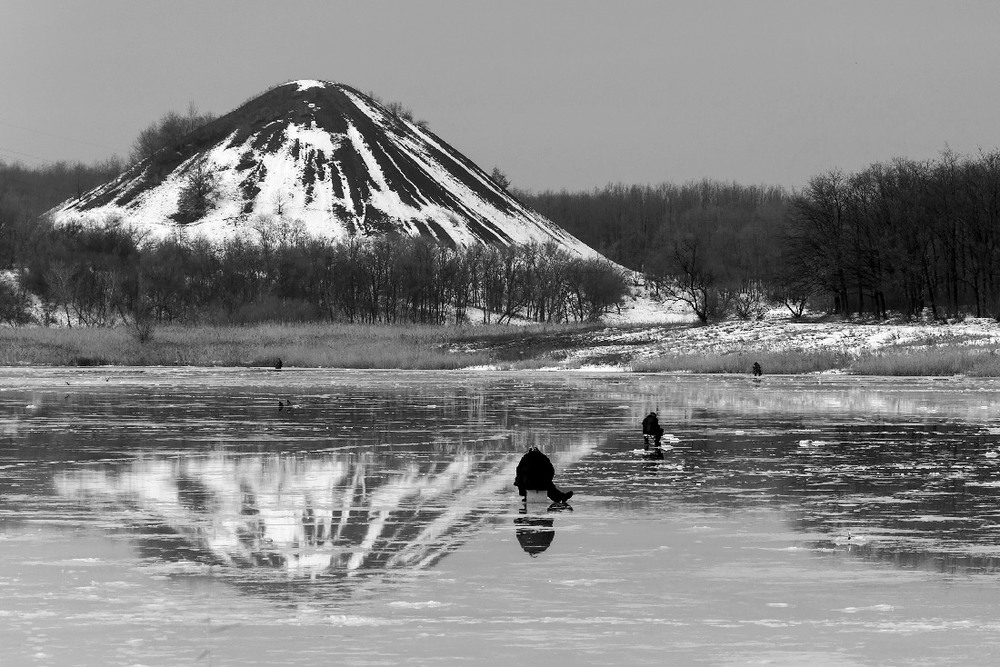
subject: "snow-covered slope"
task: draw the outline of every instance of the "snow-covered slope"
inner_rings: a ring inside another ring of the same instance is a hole
[[[155,239],[168,236],[180,227],[213,240],[248,235],[253,220],[261,217],[301,225],[309,235],[335,239],[391,233],[430,237],[453,247],[554,241],[575,254],[596,258],[598,253],[510,196],[479,168],[430,131],[391,113],[374,100],[345,85],[304,79],[278,86],[184,137],[180,143],[133,167],[120,177],[52,210],[56,224],[78,221],[93,225],[117,219]],[[214,206],[190,220],[179,209],[179,198],[195,172],[212,173],[217,195]]]

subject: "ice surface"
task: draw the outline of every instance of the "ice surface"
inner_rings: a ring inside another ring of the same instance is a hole
[[[1000,657],[995,605],[1000,568],[997,461],[984,455],[996,447],[991,430],[1000,419],[997,381],[773,377],[763,386],[744,378],[615,376],[578,374],[301,371],[275,373],[246,369],[54,369],[0,369],[3,444],[0,448],[0,643],[10,664],[230,664],[317,664],[329,658],[329,638],[335,638],[338,660],[351,664],[480,660],[492,665],[526,660],[542,651],[559,664],[992,664]],[[571,510],[556,511],[543,500],[522,505],[513,488],[513,466],[529,444],[553,456],[559,487],[575,490]],[[641,418],[653,408],[677,440],[661,462],[636,458]],[[292,417],[275,409],[278,396],[299,406]],[[803,452],[803,439],[823,445]]]

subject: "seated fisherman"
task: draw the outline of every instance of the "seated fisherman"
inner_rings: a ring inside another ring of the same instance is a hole
[[[648,449],[650,436],[654,438],[654,445],[659,448],[661,438],[664,432],[663,428],[659,425],[657,416],[655,412],[651,412],[644,419],[642,423],[642,432],[643,432],[645,448]]]
[[[562,492],[553,484],[554,469],[548,457],[532,445],[523,456],[517,466],[514,485],[517,487],[519,495],[526,500],[527,490],[546,491],[549,498],[555,503],[565,503],[573,495],[572,491]]]

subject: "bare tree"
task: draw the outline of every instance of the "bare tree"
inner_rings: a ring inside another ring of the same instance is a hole
[[[30,301],[26,292],[19,284],[13,284],[0,276],[0,320],[12,326],[22,325],[31,322]]]
[[[692,230],[673,240],[664,258],[664,263],[658,272],[660,276],[658,281],[668,298],[687,304],[702,324],[707,323],[710,316],[717,311],[719,302],[718,275],[711,262],[711,255],[707,235]]]
[[[141,131],[133,143],[129,161],[134,164],[151,157],[161,150],[179,143],[182,137],[200,127],[216,119],[212,112],[200,113],[192,101],[185,115],[172,111],[167,112],[164,116]]]

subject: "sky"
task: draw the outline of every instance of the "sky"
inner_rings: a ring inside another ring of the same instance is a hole
[[[812,177],[836,168],[849,172],[898,157],[932,160],[947,149],[967,155],[1000,149],[1000,2],[986,1],[806,0],[562,0],[508,1],[446,0],[347,2],[336,1],[174,0],[167,2],[128,0],[0,0],[0,160],[40,166],[61,160],[91,162],[128,153],[137,134],[170,110],[184,112],[192,102],[199,110],[224,114],[271,86],[294,79],[321,79],[349,85],[404,104],[446,141],[488,171],[498,166],[516,187],[528,190],[589,190],[610,184],[682,183],[703,178],[801,189]]]

